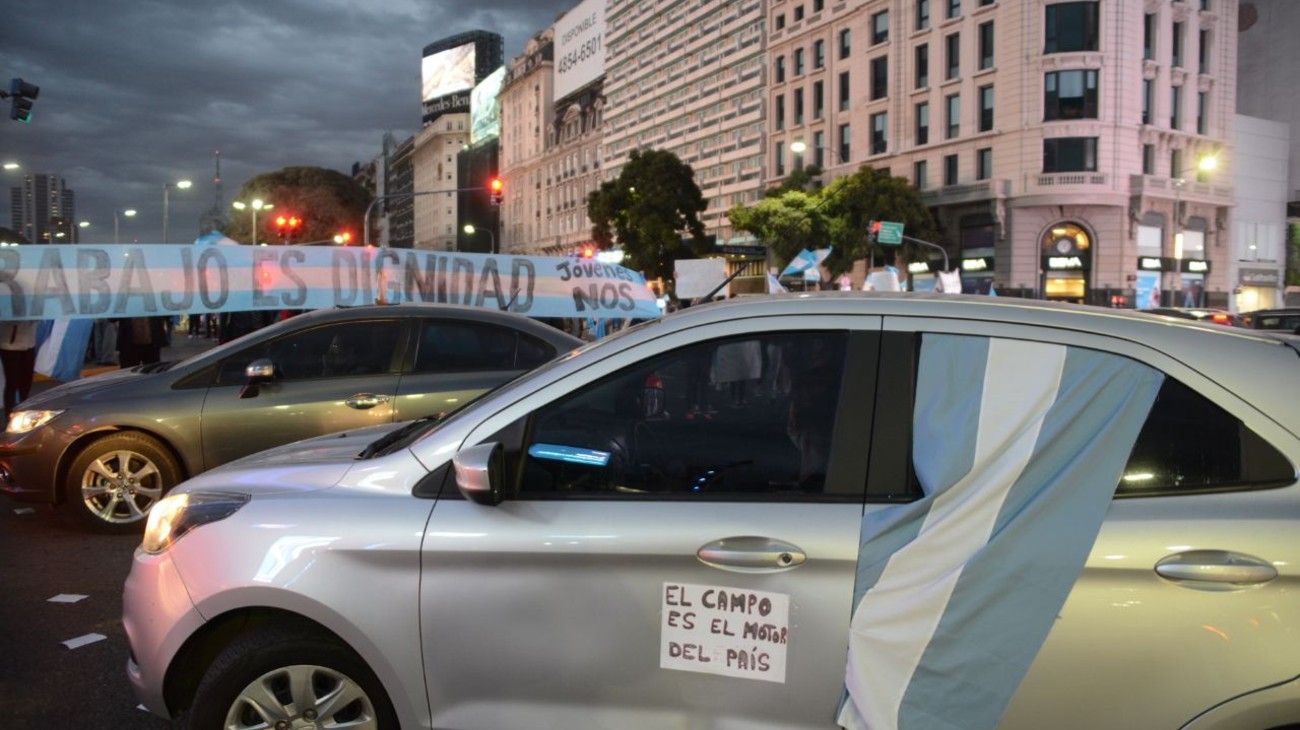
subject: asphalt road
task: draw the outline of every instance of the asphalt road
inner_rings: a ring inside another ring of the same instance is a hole
[[[168,723],[138,708],[125,674],[128,647],[121,621],[121,592],[139,536],[90,534],[49,506],[20,504],[0,495],[0,697],[5,698],[5,728],[115,728],[166,728]],[[60,643],[95,632],[107,638],[72,650]],[[60,594],[78,594],[86,597],[74,603],[53,603],[48,600]]]

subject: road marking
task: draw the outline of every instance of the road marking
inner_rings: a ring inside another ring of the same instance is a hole
[[[104,640],[107,638],[105,635],[97,633],[91,633],[85,635],[61,642],[69,649],[76,649],[89,644]]]
[[[149,712],[148,708],[146,708],[143,704],[139,704],[138,703],[137,708],[138,709],[145,712]]]
[[[19,515],[23,515],[32,514],[36,512],[35,508],[25,507],[23,508],[17,508],[13,509],[14,514]]]
[[[79,594],[59,594],[46,600],[47,602],[60,603],[76,603],[89,597],[87,595]]]

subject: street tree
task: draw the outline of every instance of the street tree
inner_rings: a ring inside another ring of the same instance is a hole
[[[728,218],[734,228],[751,234],[770,249],[780,262],[788,261],[805,248],[811,249],[822,248],[829,244],[829,230],[827,217],[822,209],[824,201],[819,194],[793,190],[783,192],[776,196],[765,197],[751,206],[735,206],[728,213]]]
[[[642,272],[649,278],[671,279],[674,261],[679,258],[691,258],[707,252],[708,242],[699,215],[707,206],[695,179],[693,169],[671,152],[660,150],[634,150],[617,178],[603,183],[588,196],[588,215],[592,225],[592,235],[599,248],[607,249],[617,244],[623,248],[625,265]]]
[[[888,169],[877,169],[864,166],[853,174],[835,179],[818,191],[826,220],[828,239],[835,250],[825,263],[833,274],[848,270],[854,261],[875,255],[886,261],[892,255],[897,266],[905,266],[906,262],[923,258],[921,251],[908,244],[902,247],[876,246],[874,252],[868,238],[868,225],[873,219],[903,222],[907,235],[924,240],[932,240],[938,235],[934,219],[917,190],[904,178],[890,176]]]
[[[258,213],[258,242],[278,242],[275,219],[280,216],[296,216],[304,222],[294,236],[293,242],[329,241],[340,231],[352,232],[355,240],[360,240],[363,213],[371,198],[369,192],[352,178],[337,171],[318,167],[297,166],[285,168],[253,177],[241,186],[234,200],[246,203],[259,198],[274,206],[271,210]],[[248,211],[230,210],[224,231],[230,238],[243,242],[251,242],[252,215]]]

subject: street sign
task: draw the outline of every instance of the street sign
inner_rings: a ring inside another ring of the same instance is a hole
[[[876,240],[880,245],[901,245],[903,241],[904,224],[900,222],[880,221],[880,226]]]

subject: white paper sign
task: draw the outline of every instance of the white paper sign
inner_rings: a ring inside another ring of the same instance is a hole
[[[661,613],[661,668],[715,674],[732,677],[784,683],[786,671],[786,652],[789,636],[789,595],[731,587],[665,582],[663,586]]]

